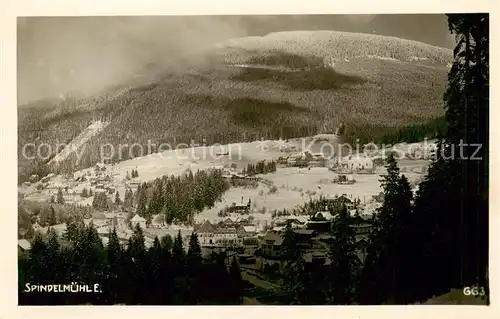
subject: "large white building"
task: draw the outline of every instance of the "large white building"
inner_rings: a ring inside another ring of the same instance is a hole
[[[339,165],[340,166],[346,169],[353,170],[370,170],[374,168],[373,166],[373,162],[371,158],[359,155],[350,155],[340,159],[338,163]]]
[[[195,226],[194,230],[198,237],[199,243],[201,247],[231,247],[240,246],[242,243],[242,239],[238,235],[237,229],[233,227],[217,227],[213,225],[207,220],[199,226]]]

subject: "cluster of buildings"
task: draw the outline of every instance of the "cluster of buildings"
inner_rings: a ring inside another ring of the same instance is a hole
[[[99,163],[94,166],[93,171],[89,170],[86,174],[82,174],[74,176],[74,181],[80,183],[85,183],[90,184],[91,188],[98,192],[107,192],[108,194],[112,194],[116,191],[116,187],[114,186],[112,178],[108,168],[105,164]]]
[[[334,239],[330,231],[331,223],[334,218],[330,213],[326,212],[318,212],[301,228],[294,228],[293,231],[298,241],[297,247],[302,251],[302,257],[306,263],[318,262],[321,264],[327,265],[331,263],[331,259],[329,254],[331,241]],[[255,265],[257,269],[264,270],[269,267],[276,267],[278,270],[284,266],[283,256],[285,252],[284,247],[284,230],[278,230],[272,229],[262,235],[258,236],[260,249],[255,257]],[[356,252],[361,262],[366,258],[368,242],[368,237],[371,227],[371,217],[357,216],[352,221],[351,226],[355,232],[356,244]]]
[[[209,252],[218,249],[237,252],[241,263],[247,265],[253,265],[254,269],[264,270],[268,267],[274,267],[278,269],[284,265],[284,236],[288,226],[295,234],[302,252],[302,257],[306,263],[318,262],[327,264],[331,262],[329,255],[331,240],[332,242],[331,224],[337,216],[332,215],[329,210],[325,209],[310,216],[302,215],[296,215],[278,216],[269,226],[262,229],[245,222],[236,222],[229,218],[216,224],[206,221],[195,226],[193,231],[197,234],[201,248]],[[345,195],[331,200],[337,203],[343,203],[349,210],[352,222],[350,226],[355,233],[356,251],[361,261],[365,260],[369,234],[372,224],[372,215],[360,215],[354,208],[354,203]]]
[[[207,220],[201,224],[195,224],[193,231],[198,235],[198,239],[201,247],[224,248],[232,248],[243,247],[245,240],[252,238],[257,234],[257,226],[247,223],[241,223],[235,222],[229,218],[217,224],[213,224]]]
[[[343,173],[348,174],[352,173],[361,174],[374,174],[376,166],[371,158],[367,156],[363,156],[358,154],[359,155],[351,155],[344,157],[337,158],[335,162],[332,164],[331,169],[333,171],[341,174]]]
[[[308,151],[304,151],[293,153],[287,156],[281,156],[278,160],[278,164],[285,165],[289,167],[325,167],[327,164],[327,160],[323,153],[312,153]]]
[[[84,200],[81,196],[84,187],[88,191],[92,190],[93,193],[100,192],[104,192],[108,194],[114,194],[116,191],[116,186],[112,179],[113,175],[109,165],[98,163],[93,168],[78,172],[72,175],[64,176],[51,173],[41,178],[37,175],[33,175],[28,182],[24,182],[22,191],[26,199],[31,199],[36,201],[43,200],[48,200],[53,196],[57,196],[60,188],[62,190],[65,202],[69,204],[80,204]],[[85,204],[89,204],[87,201]]]

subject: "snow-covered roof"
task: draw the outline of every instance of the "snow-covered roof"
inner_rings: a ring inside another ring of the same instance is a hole
[[[18,242],[18,246],[25,250],[29,250],[31,249],[31,245],[28,240],[24,239],[19,239]]]
[[[203,224],[198,227],[196,231],[198,233],[212,233],[215,231],[215,227],[211,224],[209,220],[206,220]]]
[[[333,215],[330,212],[326,211],[320,211],[315,214],[315,217],[322,217],[326,219],[327,220],[331,220],[333,219]]]
[[[131,220],[133,222],[144,222],[147,220],[142,217],[136,214]]]
[[[245,231],[246,232],[257,232],[257,230],[256,226],[250,225],[248,226],[243,226],[243,228]]]
[[[356,155],[352,155],[346,156],[341,158],[340,161],[341,162],[364,163],[371,163],[372,161],[372,159],[363,155],[357,154]]]
[[[308,221],[309,217],[305,215],[296,215],[292,216],[292,217],[302,223],[304,223]]]

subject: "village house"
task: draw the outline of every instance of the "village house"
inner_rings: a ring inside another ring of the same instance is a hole
[[[347,174],[338,174],[333,180],[334,183],[347,185],[354,184],[356,181],[353,175]]]
[[[366,258],[367,254],[367,250],[369,243],[369,238],[370,232],[372,228],[372,216],[368,215],[355,216],[352,221],[350,227],[355,231],[355,238],[356,252],[362,263]]]
[[[257,236],[253,236],[251,237],[244,237],[242,238],[242,242],[243,248],[245,253],[250,254],[255,257],[255,253],[259,247],[260,243],[260,241]]]
[[[151,226],[155,228],[161,228],[166,226],[165,217],[165,215],[163,214],[155,214],[157,215],[153,215],[151,221]]]
[[[277,218],[273,221],[273,225],[278,227],[290,225],[293,228],[300,228],[304,227],[304,226],[309,219],[309,216],[303,215],[290,215],[286,216],[281,216]]]
[[[245,224],[248,222],[248,218],[244,217],[246,216],[239,215],[237,216],[232,216],[228,217],[223,220],[222,220],[217,223],[217,227],[233,227],[237,228],[241,225]]]
[[[328,264],[331,262],[328,256],[329,250],[329,242],[331,239],[331,235],[318,233],[317,231],[308,229],[295,229],[293,230],[298,241],[297,248],[299,248],[302,253],[302,257],[306,263],[319,262],[324,264]],[[276,270],[280,270],[283,265],[282,255],[283,257],[283,244],[284,234],[272,231],[268,231],[261,240],[260,250],[256,260],[257,267],[263,269],[270,266],[277,267]]]
[[[108,224],[108,219],[106,218],[106,214],[103,212],[102,212],[96,211],[98,212],[94,212],[92,216],[91,221],[95,226],[104,226]]]
[[[201,225],[198,224],[194,226],[194,231],[198,236],[199,242],[201,247],[238,247],[242,246],[243,242],[243,238],[238,235],[238,230],[234,227],[226,227],[225,225],[217,226],[214,225],[207,220]]]
[[[231,173],[225,173],[223,174],[223,178],[227,179],[233,183],[235,183],[239,181],[259,181],[260,179],[259,177],[251,176],[247,176],[239,173],[233,172],[229,172]]]
[[[371,158],[359,155],[350,155],[340,159],[338,163],[340,167],[353,171],[373,170],[374,166],[373,162]]]
[[[315,213],[312,219],[312,220],[317,221],[329,221],[333,220],[334,216],[328,211],[322,211]]]
[[[261,256],[267,259],[276,259],[280,258],[282,253],[281,248],[283,241],[283,237],[279,234],[269,230],[261,240],[260,251]]]
[[[313,230],[317,232],[318,233],[326,233],[330,232],[331,226],[331,220],[327,220],[325,217],[321,218],[319,217],[324,215],[323,214],[319,215],[318,213],[315,215],[318,215],[318,221],[314,218],[313,218],[307,222],[304,228],[309,230]]]
[[[241,246],[243,241],[242,238],[238,237],[238,232],[237,234],[236,228],[230,227],[232,228],[223,228],[221,227],[216,229],[215,237],[215,241],[216,245],[224,247],[239,247]]]
[[[250,212],[251,204],[251,200],[249,199],[246,205],[236,205],[234,202],[233,205],[228,208],[228,212],[230,213],[243,214],[247,214]]]
[[[130,221],[133,229],[134,227],[135,229],[136,225],[139,225],[140,228],[146,228],[146,219],[145,219],[137,214],[133,216],[133,217]]]
[[[31,249],[31,245],[29,241],[25,239],[19,239],[18,242],[18,253],[23,253],[27,252]]]
[[[302,152],[290,155],[287,159],[287,165],[290,166],[294,166],[303,167],[307,166],[309,162],[314,161],[314,158],[311,153],[307,151]]]
[[[236,227],[238,237],[244,238],[245,237],[251,237],[256,235],[257,233],[257,227],[254,225],[243,225],[241,224]]]

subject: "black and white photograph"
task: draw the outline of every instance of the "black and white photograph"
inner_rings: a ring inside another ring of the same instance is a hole
[[[442,13],[372,14],[17,16],[17,297],[19,306],[109,305],[140,306],[252,305],[285,306],[326,305],[463,305],[490,306],[489,178],[490,84],[490,13]]]

